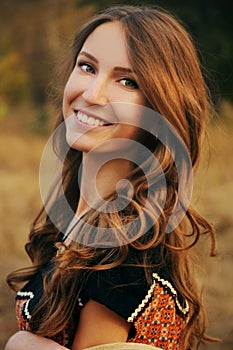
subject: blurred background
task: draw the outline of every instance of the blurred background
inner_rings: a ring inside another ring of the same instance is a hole
[[[27,240],[30,225],[41,205],[38,177],[40,158],[57,115],[57,107],[53,99],[60,87],[55,68],[66,53],[75,33],[88,17],[106,6],[118,4],[149,4],[158,5],[167,9],[181,19],[187,29],[191,33],[200,52],[200,60],[207,73],[207,81],[212,93],[217,112],[209,126],[209,141],[210,159],[206,150],[203,161],[195,183],[193,201],[197,208],[216,225],[218,244],[218,255],[214,258],[208,257],[209,243],[207,239],[202,240],[198,247],[200,258],[205,270],[205,291],[204,295],[209,319],[209,335],[222,338],[222,343],[207,347],[214,350],[233,350],[233,241],[232,237],[233,225],[233,160],[233,85],[232,0],[217,0],[208,1],[199,0],[123,1],[41,0],[1,0],[0,5],[0,254],[1,264],[0,287],[0,349],[9,337],[17,329],[14,308],[14,295],[5,283],[6,274],[19,267],[27,266],[30,262],[24,251],[24,245]]]

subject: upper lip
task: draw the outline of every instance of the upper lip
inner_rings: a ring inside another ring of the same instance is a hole
[[[113,116],[109,116],[109,114],[107,118],[103,117],[103,111],[101,111],[101,115],[94,113],[89,110],[85,108],[73,108],[74,111],[77,115],[80,111],[80,113],[84,114],[89,117],[93,117],[93,118],[101,120],[106,125],[112,124],[116,123],[116,119],[115,122],[113,119]],[[89,108],[90,110],[90,107]]]

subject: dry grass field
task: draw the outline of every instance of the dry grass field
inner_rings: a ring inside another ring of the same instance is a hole
[[[221,113],[221,118],[210,125],[210,140],[211,158],[208,166],[202,166],[195,184],[194,200],[201,211],[213,221],[217,229],[218,249],[218,256],[214,258],[207,257],[208,241],[204,239],[200,248],[201,257],[206,271],[205,278],[205,298],[207,306],[209,321],[209,333],[214,336],[222,338],[223,342],[212,346],[208,346],[208,349],[219,350],[228,350],[233,349],[233,244],[233,158],[233,107],[227,103],[223,103]],[[5,282],[5,278],[8,273],[16,268],[28,265],[29,261],[24,252],[24,245],[27,239],[29,225],[41,204],[38,180],[39,163],[41,154],[47,138],[24,131],[18,132],[16,129],[2,123],[0,127],[0,254],[1,265],[0,286],[0,349],[4,345],[7,339],[16,329],[16,323],[14,311],[14,294],[10,291]]]

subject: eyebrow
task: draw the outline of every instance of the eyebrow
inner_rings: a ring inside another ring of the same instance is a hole
[[[116,66],[115,68],[114,66],[114,71],[117,72],[130,73],[134,73],[132,69],[131,68]],[[98,61],[94,56],[89,53],[85,51],[81,51],[78,56],[81,55],[85,56],[90,59],[96,63],[98,63]]]
[[[81,51],[78,55],[79,57],[79,55],[83,55],[97,63],[98,63],[98,60],[92,55],[85,51]]]

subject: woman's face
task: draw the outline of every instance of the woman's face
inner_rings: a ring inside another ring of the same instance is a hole
[[[138,136],[138,129],[135,125],[135,118],[137,118],[137,105],[145,105],[145,99],[140,90],[137,84],[137,78],[134,73],[128,58],[123,29],[119,22],[110,22],[101,25],[94,30],[86,40],[80,52],[77,57],[77,62],[69,78],[65,87],[63,99],[63,113],[66,124],[67,132],[67,142],[74,148],[84,152],[87,152],[106,141],[119,138],[136,140]],[[133,125],[124,124],[124,121],[128,123]],[[127,116],[127,120],[123,119]]]

